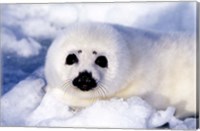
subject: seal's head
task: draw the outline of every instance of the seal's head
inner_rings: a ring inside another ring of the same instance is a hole
[[[101,98],[108,97],[120,90],[126,82],[128,72],[129,64],[129,55],[128,48],[126,43],[118,31],[111,26],[103,24],[91,23],[86,24],[76,24],[69,27],[65,33],[61,36],[55,40],[49,49],[47,54],[45,66],[45,73],[48,85],[52,88],[57,88],[61,89],[66,93],[81,98]]]

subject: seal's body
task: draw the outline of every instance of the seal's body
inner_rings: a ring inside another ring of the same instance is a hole
[[[195,42],[193,37],[186,35],[182,36],[175,34],[163,35],[147,31],[115,25],[111,25],[98,23],[89,23],[85,24],[76,24],[69,27],[65,33],[54,41],[49,50],[46,58],[45,69],[45,73],[48,85],[46,90],[49,91],[54,92],[55,96],[69,105],[73,107],[85,107],[100,99],[109,99],[114,97],[125,98],[133,96],[139,96],[143,98],[152,105],[158,109],[164,109],[168,106],[175,106],[177,109],[176,115],[182,117],[195,114],[196,106],[195,102],[196,100],[196,79],[195,75],[196,71],[195,50]]]

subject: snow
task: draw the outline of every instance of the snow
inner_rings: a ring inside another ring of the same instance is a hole
[[[183,32],[196,33],[196,2],[164,2],[142,3],[109,3],[61,4],[9,4],[1,5],[1,23],[0,28],[1,44],[3,55],[3,85],[1,101],[1,126],[28,126],[69,127],[83,127],[138,128],[158,128],[168,123],[171,129],[196,129],[196,119],[192,118],[187,118],[184,120],[177,119],[174,115],[176,109],[170,106],[164,110],[157,110],[142,99],[136,96],[126,100],[114,98],[110,100],[105,100],[99,101],[88,107],[83,109],[74,109],[64,104],[58,100],[51,94],[45,94],[45,82],[42,68],[47,50],[53,39],[59,35],[66,28],[72,23],[77,22],[84,22],[91,21],[117,24],[165,33],[172,32]]]
[[[152,128],[158,128],[168,123],[171,129],[196,129],[196,118],[186,118],[185,120],[181,120],[177,119],[174,115],[175,111],[175,107],[169,107],[165,110],[157,110],[140,97],[135,96],[128,99],[127,100],[114,98],[110,100],[100,100],[88,107],[82,109],[69,107],[57,98],[54,94],[49,92],[45,93],[45,81],[43,78],[42,72],[43,68],[40,68],[31,76],[27,78],[19,83],[9,92],[4,95],[1,99],[1,126],[22,126],[63,127],[81,127],[116,128],[137,128],[141,129]]]
[[[44,83],[45,82],[40,79],[27,79],[23,81],[22,81],[13,88],[13,90],[12,90],[1,98],[1,119],[2,125],[8,126],[11,125],[19,125],[17,126],[23,125],[24,121],[27,117],[27,115],[31,113],[36,107],[42,99],[43,93],[42,95],[41,88],[44,84]]]
[[[3,52],[6,52],[15,53],[19,56],[24,57],[28,57],[38,55],[41,48],[41,46],[38,42],[33,39],[29,37],[27,38],[23,38],[19,40],[17,40],[16,36],[10,31],[4,28],[1,31],[1,35],[0,33],[2,40],[1,38],[2,49],[3,47]]]
[[[169,107],[165,110],[167,111],[159,111],[155,113],[153,113],[149,121],[148,126],[150,128],[158,127],[161,126],[170,121],[170,120],[173,116],[175,112],[175,108],[173,107]]]
[[[153,3],[118,3],[114,4],[108,3],[101,3],[97,4],[93,3],[87,4],[64,4],[66,5],[58,4],[29,4],[7,5],[2,5],[2,25],[8,27],[19,27],[20,32],[26,36],[36,38],[55,38],[59,32],[60,32],[70,24],[76,22],[94,21],[98,22],[102,22],[132,26],[140,28],[150,29],[160,31],[191,31],[189,32],[195,31],[194,25],[196,16],[195,12],[196,2],[155,2]]]
[[[33,113],[29,119],[29,121],[35,121],[36,118],[41,120],[41,117],[48,115],[52,115],[52,113],[54,117],[49,118],[49,119],[38,122],[38,124],[34,124],[34,126],[40,126],[69,127],[89,127],[110,128],[142,128],[146,128],[146,123],[149,116],[153,110],[152,109],[149,105],[139,98],[137,97],[129,99],[126,101],[121,100],[123,99],[113,99],[109,101],[100,101],[96,103],[90,107],[83,109],[79,111],[70,111],[69,108],[64,108],[65,106],[64,104],[61,108],[61,106],[56,106],[56,108],[53,112],[49,113],[51,114],[43,112],[43,109],[47,107],[43,104],[47,102],[49,98],[51,101],[55,101],[55,98],[52,99],[52,96],[49,94],[44,97],[41,107],[37,111]],[[55,108],[53,104],[50,108]],[[57,111],[61,109],[60,113],[60,110],[58,115]],[[67,113],[63,116],[63,112]],[[53,103],[58,103],[58,101],[54,102]],[[66,110],[64,111],[61,110],[64,109]],[[55,118],[55,114],[57,114],[56,116]]]

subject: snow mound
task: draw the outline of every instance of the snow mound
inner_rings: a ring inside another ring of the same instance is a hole
[[[135,97],[131,98],[126,101],[122,99],[112,99],[108,101],[99,101],[87,108],[81,110],[71,109],[65,105],[63,103],[63,105],[58,101],[50,94],[46,94],[42,102],[36,111],[33,112],[28,119],[27,123],[26,124],[30,126],[42,126],[65,127],[88,127],[111,128],[147,128],[147,123],[150,116],[152,112],[154,112],[153,108],[140,98],[139,97]],[[51,103],[52,104],[47,104],[47,103]],[[46,118],[45,120],[43,119]]]
[[[41,87],[44,85],[44,81],[41,79],[31,79],[29,78],[23,81],[22,81],[18,84],[9,92],[3,96],[2,95],[1,102],[1,124],[6,126],[10,126],[14,125],[19,126],[24,125],[24,121],[29,114],[33,111],[42,99],[43,95],[44,95]]]
[[[127,100],[114,98],[110,100],[101,100],[86,108],[80,109],[76,109],[69,107],[54,97],[54,95],[50,93],[45,93],[43,87],[45,86],[45,82],[40,73],[37,75],[37,71],[33,76],[29,77],[18,84],[9,92],[2,96],[1,101],[1,126],[31,126],[54,127],[78,127],[113,128],[158,128],[168,123],[170,126],[165,128],[178,129],[196,129],[196,118],[188,118],[183,121],[178,119],[174,115],[175,111],[175,107],[169,107],[165,110],[161,111],[161,110],[158,111],[142,99],[136,96],[128,99]]]

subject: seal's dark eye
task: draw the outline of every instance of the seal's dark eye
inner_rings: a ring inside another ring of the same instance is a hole
[[[70,65],[75,64],[73,63],[78,63],[78,59],[76,55],[74,54],[69,54],[66,59],[66,60],[65,64]]]
[[[104,68],[108,67],[108,62],[106,57],[104,56],[100,56],[96,58],[98,59],[95,60],[95,64],[96,64],[101,67]]]

